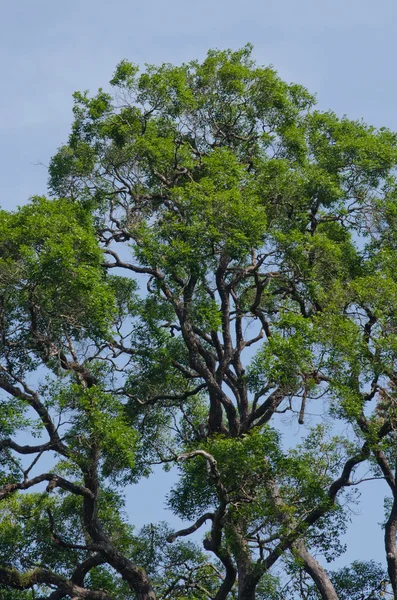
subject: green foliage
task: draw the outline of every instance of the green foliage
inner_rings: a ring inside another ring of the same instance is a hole
[[[185,542],[181,541],[171,544],[166,541],[172,531],[166,523],[161,523],[157,525],[152,524],[145,526],[138,534],[134,551],[134,559],[141,564],[156,583],[161,593],[167,590],[170,598],[176,599],[187,598],[197,600],[204,600],[217,589],[218,584],[216,571],[208,561],[204,553],[197,544],[190,541]]]
[[[104,393],[97,385],[83,390],[79,385],[74,384],[66,388],[61,388],[57,401],[58,408],[63,414],[67,414],[71,426],[68,431],[67,437],[74,440],[73,449],[84,457],[90,455],[92,447],[97,443],[101,445],[102,463],[102,472],[104,477],[109,477],[115,481],[126,471],[130,472],[134,468],[135,460],[135,449],[137,441],[137,434],[129,423],[123,406],[118,400],[110,394]]]
[[[235,439],[222,436],[216,436],[200,445],[200,449],[206,451],[215,458],[222,481],[228,490],[231,501],[237,506],[241,501],[242,496],[258,493],[261,498],[261,487],[268,477],[270,465],[280,459],[281,454],[277,432],[265,427],[263,431],[255,431],[239,439]],[[217,496],[212,477],[204,457],[199,456],[193,460],[184,461],[181,467],[182,474],[179,483],[171,492],[168,499],[169,506],[182,518],[191,519],[200,515],[209,507],[215,507],[217,503]],[[259,508],[256,502],[250,509],[254,515]]]
[[[102,250],[98,247],[91,216],[78,205],[66,200],[50,201],[44,198],[34,198],[31,203],[21,208],[15,213],[0,212],[0,281],[3,313],[6,318],[7,335],[13,342],[14,350],[8,349],[8,356],[25,368],[34,368],[38,363],[26,358],[26,351],[31,350],[34,354],[45,355],[42,338],[47,335],[57,341],[67,333],[81,339],[87,336],[103,336],[108,329],[114,308],[113,293],[106,283],[101,265],[103,261]],[[50,358],[47,351],[46,361]]]
[[[354,561],[350,566],[342,568],[340,570],[331,573],[331,577],[340,600],[359,600],[363,597],[370,597],[374,599],[385,597],[385,592],[387,589],[388,576],[382,566],[374,561],[360,562],[362,561]]]
[[[116,600],[150,597],[203,600],[209,598],[280,598],[292,593],[315,599],[319,592],[303,575],[304,559],[297,557],[299,543],[331,562],[345,550],[339,538],[349,525],[348,507],[358,501],[354,492],[363,462],[386,478],[397,500],[397,490],[389,474],[395,470],[397,315],[395,272],[397,267],[397,138],[395,133],[314,109],[315,99],[303,86],[283,82],[273,68],[256,65],[250,44],[237,51],[211,50],[202,63],[147,65],[144,71],[124,59],[111,80],[112,92],[75,93],[71,137],[52,159],[49,170],[52,199],[38,198],[14,212],[0,211],[0,500],[0,586],[12,570],[13,584],[3,589],[9,600],[32,600],[65,585],[50,578],[25,590],[15,578],[41,566],[92,591],[104,590]],[[167,507],[183,520],[185,529],[177,534],[164,524],[147,526],[135,535],[121,495],[160,462],[166,470],[177,464],[180,476],[168,494]],[[356,563],[330,575],[340,599],[377,596],[387,589],[383,570],[374,563]],[[303,432],[298,437],[283,433],[298,413]],[[181,539],[200,528],[204,549]],[[269,571],[277,563],[292,580],[290,585]],[[36,447],[17,443],[26,432],[35,439]],[[51,453],[50,473],[43,471],[42,457]]]

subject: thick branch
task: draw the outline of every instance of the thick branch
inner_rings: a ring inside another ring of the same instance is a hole
[[[298,556],[303,563],[304,570],[310,575],[320,593],[323,600],[338,600],[338,596],[332,583],[326,571],[308,551],[303,541],[298,539],[293,545],[292,548],[293,553]]]
[[[87,531],[94,543],[95,549],[105,558],[107,563],[115,569],[128,584],[131,590],[135,591],[136,600],[156,600],[156,596],[146,572],[118,551],[105,533],[101,523],[98,518],[97,509],[97,497],[99,489],[99,484],[97,471],[99,458],[99,449],[93,446],[92,451],[92,459],[90,467],[85,473],[85,484],[92,491],[92,495],[84,497],[83,513],[84,523]]]
[[[193,458],[197,456],[201,456],[206,460],[213,480],[215,485],[220,502],[218,507],[212,517],[212,524],[210,538],[206,538],[203,543],[205,549],[214,553],[224,566],[226,571],[226,576],[215,597],[214,600],[226,600],[234,584],[236,577],[236,569],[229,553],[221,544],[222,540],[223,520],[228,502],[228,494],[221,480],[220,474],[217,467],[217,460],[209,453],[202,450],[197,450],[192,452],[180,455],[177,460]]]
[[[391,512],[385,526],[385,546],[388,571],[393,591],[394,598],[397,598],[397,548],[396,544],[397,528],[397,499],[395,496]]]
[[[90,590],[79,586],[71,581],[46,569],[40,568],[36,568],[23,574],[16,570],[0,566],[0,583],[13,589],[20,590],[32,589],[36,585],[42,585],[57,586],[60,592],[80,600],[114,600],[107,592]]]
[[[193,533],[199,529],[208,519],[214,520],[214,513],[206,513],[200,517],[194,524],[189,527],[175,532],[167,537],[167,542],[171,543],[175,541],[176,538],[181,537],[187,536]]]
[[[92,493],[88,488],[70,482],[59,476],[51,473],[45,473],[20,483],[14,483],[6,484],[0,491],[0,500],[19,490],[26,490],[44,481],[48,481],[47,491],[50,491],[56,487],[60,487],[74,494],[90,498],[94,497]]]
[[[252,411],[248,417],[243,423],[241,428],[244,432],[249,430],[252,427],[261,425],[269,421],[272,417],[275,411],[284,399],[286,396],[287,392],[279,387],[273,391],[259,407]]]
[[[82,585],[85,577],[91,569],[105,563],[107,561],[98,553],[96,553],[91,555],[81,563],[78,566],[75,570],[71,578],[72,582],[78,585]]]
[[[164,280],[164,275],[157,270],[149,267],[139,267],[130,263],[126,263],[120,259],[116,252],[108,248],[104,250],[105,253],[110,255],[115,259],[115,263],[104,263],[105,268],[114,268],[116,267],[126,269],[138,274],[145,274],[150,275],[161,281]]]
[[[51,442],[47,442],[47,443],[34,446],[26,445],[22,446],[18,444],[14,441],[8,438],[9,439],[0,440],[0,450],[8,448],[20,454],[25,455],[40,453],[45,451],[52,450],[57,447]]]

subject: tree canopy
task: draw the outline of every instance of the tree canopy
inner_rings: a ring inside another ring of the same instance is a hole
[[[238,51],[210,51],[203,63],[147,65],[143,73],[129,61],[120,62],[111,81],[112,92],[76,93],[71,135],[50,163],[50,198],[36,197],[14,212],[0,211],[0,596],[6,600],[173,600],[274,599],[375,600],[387,595],[397,599],[397,278],[397,134],[315,109],[315,98],[302,86],[283,82],[273,68],[256,65],[249,45]],[[326,564],[344,554],[350,514],[367,479],[376,479],[380,494],[386,495],[384,522],[385,565],[356,561],[336,572]],[[165,523],[152,523],[137,531],[123,496],[130,487],[139,495],[139,479],[149,476],[155,465],[178,466],[178,478],[167,498],[168,508],[185,523],[180,531]]]

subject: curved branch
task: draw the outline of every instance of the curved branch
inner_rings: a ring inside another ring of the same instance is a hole
[[[103,252],[111,256],[115,259],[115,263],[105,263],[104,266],[106,268],[114,268],[116,267],[126,269],[138,274],[145,274],[150,275],[161,281],[165,279],[164,274],[160,273],[157,269],[149,268],[139,267],[130,263],[126,263],[120,259],[116,252],[108,248],[106,248]]]
[[[88,488],[72,483],[61,477],[52,473],[45,473],[20,483],[14,483],[6,484],[0,491],[0,500],[17,491],[28,489],[44,481],[48,481],[47,491],[49,492],[56,487],[60,487],[74,494],[90,498],[94,498],[94,495]]]
[[[183,459],[190,459],[199,456],[203,457],[206,460],[217,490],[219,499],[226,505],[228,502],[228,495],[226,489],[222,483],[220,474],[217,467],[217,462],[215,458],[209,453],[203,450],[196,450],[191,452],[179,455],[177,458],[177,462]]]
[[[212,524],[210,538],[206,538],[203,543],[205,549],[214,553],[224,566],[226,571],[226,576],[223,582],[213,600],[226,600],[235,582],[237,572],[230,555],[226,549],[222,547],[223,518],[224,518],[228,501],[228,494],[221,480],[220,474],[217,467],[217,460],[209,453],[202,450],[197,450],[180,455],[176,460],[188,459],[200,456],[206,460],[217,490],[220,503],[212,517]],[[200,518],[202,519],[208,515],[208,513]]]
[[[181,537],[187,536],[196,531],[209,519],[214,520],[214,513],[206,513],[200,517],[194,524],[189,527],[175,532],[167,537],[167,542],[171,543],[175,541],[176,538]]]
[[[84,579],[85,577],[91,569],[106,563],[105,558],[98,553],[96,553],[91,555],[76,567],[71,579],[72,582],[78,585],[83,585]]]
[[[53,422],[47,409],[40,400],[36,392],[30,389],[21,380],[19,382],[25,390],[23,392],[20,387],[13,385],[5,376],[0,376],[0,388],[2,389],[14,397],[22,399],[34,409],[39,416],[46,430],[55,449],[61,454],[65,456],[69,455],[68,448],[63,443]]]
[[[296,554],[303,563],[303,567],[314,582],[321,595],[322,600],[338,600],[338,596],[332,583],[325,569],[320,564],[308,551],[303,541],[298,539],[293,545],[292,548],[293,553]]]
[[[0,566],[0,583],[17,590],[25,590],[30,589],[36,585],[42,585],[57,586],[59,592],[80,600],[114,600],[107,592],[90,590],[82,587],[63,577],[54,573],[48,569],[40,568],[36,568],[25,573],[21,573],[15,569],[8,568]],[[63,596],[58,595],[58,599]]]
[[[57,446],[52,442],[47,442],[47,443],[34,446],[26,445],[21,446],[11,439],[7,438],[8,439],[0,440],[0,450],[8,448],[20,454],[25,455],[33,454],[37,453],[41,453],[48,450],[53,450]]]

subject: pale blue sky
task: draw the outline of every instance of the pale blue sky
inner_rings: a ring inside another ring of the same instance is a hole
[[[71,121],[72,92],[89,88],[93,92],[100,86],[106,87],[117,62],[125,58],[137,63],[181,62],[203,57],[209,47],[238,48],[251,41],[255,47],[254,56],[261,64],[273,64],[284,79],[306,85],[310,91],[317,93],[320,107],[397,130],[397,83],[396,79],[397,35],[397,2],[393,0],[250,0],[202,0],[196,3],[185,0],[152,1],[104,0],[17,0],[2,3],[0,30],[0,63],[2,90],[0,97],[0,155],[1,183],[0,206],[11,209],[25,202],[30,195],[45,193],[47,176],[45,168],[36,163],[48,164],[49,158],[66,139]],[[349,541],[354,552],[349,552],[349,558],[382,558],[382,534],[376,524],[383,518],[379,512],[370,518],[372,506],[377,512],[382,504],[382,497],[367,493],[366,508]],[[158,504],[155,483],[151,481],[131,494],[129,506],[139,508],[139,521],[154,520]],[[359,530],[364,527],[370,534],[369,542],[362,543]],[[379,489],[372,482],[368,488]],[[165,484],[161,476],[160,489]]]
[[[393,0],[314,0],[202,0],[198,3],[179,0],[160,1],[96,0],[16,0],[2,3],[0,30],[0,63],[2,90],[0,97],[0,131],[1,205],[10,207],[23,202],[29,195],[46,191],[46,171],[34,163],[48,163],[49,158],[66,137],[71,119],[71,96],[74,90],[89,89],[93,91],[107,83],[117,62],[124,57],[138,63],[167,61],[178,62],[203,57],[209,47],[240,47],[250,40],[255,46],[255,56],[260,63],[274,65],[285,80],[304,84],[318,95],[320,106],[354,117],[361,117],[372,123],[397,129],[395,66],[397,51],[397,2]]]

